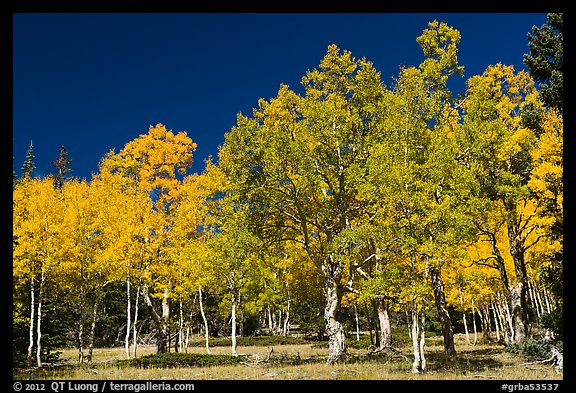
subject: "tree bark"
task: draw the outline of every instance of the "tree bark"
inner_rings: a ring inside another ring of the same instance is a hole
[[[463,322],[465,333],[465,334],[467,345],[471,345],[467,323],[466,314],[463,299],[460,288],[458,288],[459,293],[459,297],[462,313]],[[472,310],[472,316],[474,319],[474,313]]]
[[[359,320],[357,308],[356,304],[354,303],[355,322],[356,324],[356,338],[358,342],[360,340],[359,333]]]
[[[141,279],[138,285],[135,296],[134,318],[134,321],[132,325],[133,332],[133,355],[135,359],[137,356],[137,345],[138,347],[137,338],[137,327],[138,317],[139,301],[139,297],[141,286]]]
[[[492,340],[491,333],[489,317],[488,318],[489,313],[489,309],[486,305],[482,311],[482,308],[478,308],[478,314],[480,315],[480,319],[482,332],[482,342],[486,344],[490,344]]]
[[[80,291],[80,308],[79,312],[80,316],[79,320],[78,341],[78,364],[82,364],[84,360],[84,355],[83,351],[84,343],[84,303],[85,295],[84,290],[81,284]]]
[[[510,253],[513,259],[516,278],[516,285],[512,288],[511,295],[512,320],[513,326],[513,335],[512,339],[514,343],[520,343],[526,340],[528,332],[529,326],[526,297],[527,285],[527,276],[525,260],[524,259],[525,247],[521,232],[515,216],[513,214],[512,219],[508,220],[508,238],[510,249]]]
[[[125,346],[125,350],[126,356],[129,360],[130,358],[130,349],[129,342],[130,336],[131,316],[131,312],[130,289],[131,287],[130,282],[130,278],[128,277],[126,281],[127,283],[127,309],[126,324]]]
[[[199,304],[200,310],[204,325],[205,337],[205,345],[207,354],[211,354],[209,346],[209,332],[207,319],[204,311],[202,297],[202,289],[200,288],[198,289],[199,293]]]
[[[441,276],[441,272],[439,267],[430,265],[429,267],[429,271],[433,286],[435,301],[442,327],[445,354],[450,357],[456,357],[456,352],[454,344],[454,335],[449,313],[447,309],[445,296],[444,285]]]
[[[390,348],[392,343],[392,336],[389,316],[388,309],[388,305],[384,299],[376,299],[376,303],[379,323],[380,327],[380,336],[379,345],[378,349],[381,350],[385,348]]]
[[[290,294],[288,291],[288,297],[287,304],[286,315],[284,321],[283,332],[283,336],[287,336],[289,333],[289,324],[291,301]]]
[[[332,256],[328,256],[329,260],[322,267],[325,279],[325,286],[326,304],[324,312],[324,316],[326,324],[326,329],[329,340],[329,352],[327,362],[329,364],[334,364],[340,362],[342,358],[346,353],[346,346],[344,330],[338,314],[340,309],[343,292],[340,282],[343,267],[341,261],[333,261]]]
[[[232,332],[231,336],[232,340],[231,348],[232,352],[232,355],[237,356],[238,356],[237,350],[236,335],[236,297],[234,293],[232,293],[231,296],[232,297],[231,302],[232,303],[231,310],[231,318]]]
[[[414,304],[411,313],[411,333],[410,335],[412,339],[414,360],[412,364],[411,373],[419,373],[426,370],[426,360],[424,352],[425,342],[425,331],[424,326],[425,318],[423,314],[421,315],[416,309]]]
[[[476,346],[477,344],[478,339],[477,336],[477,332],[476,315],[474,303],[474,300],[471,301],[472,315],[473,326],[474,336],[474,341],[473,345]]]
[[[31,297],[30,313],[29,336],[29,343],[27,355],[28,365],[31,366],[33,362],[32,358],[34,342],[34,331],[35,309],[36,305],[35,304],[35,298],[34,279],[31,279],[31,289],[30,293]]]
[[[37,367],[42,367],[41,358],[41,339],[42,335],[41,330],[41,316],[42,312],[43,292],[45,280],[44,270],[42,267],[38,296],[37,325],[36,323],[37,331],[37,338],[36,359]]]
[[[168,352],[170,351],[170,333],[168,330],[168,326],[170,310],[169,305],[168,299],[169,291],[168,287],[166,287],[162,297],[162,328],[163,332],[162,334],[166,341],[165,346]]]
[[[146,305],[149,311],[156,326],[157,332],[157,336],[156,345],[158,353],[165,353],[168,351],[167,332],[167,327],[165,323],[165,319],[158,314],[155,309],[153,305],[148,292],[148,287],[146,283],[143,288],[143,297]],[[163,303],[165,300],[163,298]],[[166,296],[166,290],[165,293]]]

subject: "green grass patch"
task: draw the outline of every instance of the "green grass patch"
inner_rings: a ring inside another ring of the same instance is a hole
[[[114,363],[120,366],[147,368],[165,368],[188,367],[207,367],[216,366],[235,365],[240,364],[242,358],[231,355],[213,355],[203,354],[181,353],[160,353],[143,356],[139,358],[120,360]]]
[[[244,337],[237,337],[236,342],[238,346],[272,346],[296,344],[306,344],[310,342],[303,337],[281,336],[248,336]],[[232,342],[231,337],[226,337],[222,338],[210,338],[209,343],[210,347],[223,346],[231,346]],[[204,341],[190,342],[188,347],[204,347],[205,343]]]

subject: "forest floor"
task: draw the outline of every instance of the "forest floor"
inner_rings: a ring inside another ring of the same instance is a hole
[[[413,358],[411,345],[400,345],[388,353],[372,354],[366,349],[347,348],[348,356],[344,363],[333,365],[326,364],[327,348],[313,344],[291,344],[268,346],[238,346],[238,352],[244,356],[246,361],[239,365],[200,367],[144,368],[114,364],[119,360],[125,359],[124,348],[94,348],[93,363],[78,365],[78,354],[76,349],[63,349],[61,356],[62,361],[58,366],[26,369],[13,369],[13,378],[20,380],[95,380],[304,380],[532,380],[563,380],[563,371],[557,373],[551,364],[529,362],[524,357],[507,352],[502,345],[468,345],[463,335],[456,335],[457,360],[450,363],[443,354],[442,338],[427,339],[426,351],[427,371],[417,374],[410,373]],[[211,354],[231,354],[230,346],[215,346],[211,348]],[[155,346],[139,346],[138,357],[155,353]],[[206,354],[206,349],[200,346],[188,347],[188,353]]]

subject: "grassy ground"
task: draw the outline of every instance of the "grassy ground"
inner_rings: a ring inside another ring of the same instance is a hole
[[[59,379],[159,380],[173,379],[178,380],[328,380],[338,379],[359,380],[481,380],[485,379],[518,380],[554,380],[563,379],[563,373],[558,374],[549,364],[530,364],[522,357],[505,352],[502,346],[490,345],[467,345],[461,335],[456,335],[457,362],[449,363],[444,356],[441,339],[429,339],[430,345],[426,346],[427,372],[413,375],[410,370],[413,359],[410,346],[402,344],[397,351],[387,355],[369,356],[366,349],[348,348],[349,357],[345,363],[336,365],[326,365],[327,348],[311,344],[291,344],[268,346],[238,346],[238,352],[246,356],[244,364],[231,366],[163,368],[120,367],[114,362],[125,358],[123,348],[113,348],[95,349],[92,364],[77,365],[77,352],[73,349],[62,350],[63,364],[53,368],[31,369],[13,369],[13,379]],[[231,347],[223,346],[210,347],[212,354],[231,354]],[[156,348],[142,345],[138,350],[138,357],[154,353]],[[188,347],[188,353],[205,353],[205,347]]]

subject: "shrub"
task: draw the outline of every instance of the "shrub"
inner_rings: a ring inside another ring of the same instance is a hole
[[[550,357],[550,353],[551,349],[554,344],[562,353],[562,342],[555,343],[551,341],[542,339],[530,339],[518,344],[511,344],[506,347],[506,352],[524,356],[525,357],[530,360],[544,360]]]
[[[242,337],[237,337],[236,341],[238,346],[273,346],[278,345],[301,344],[305,344],[309,342],[305,339],[300,337],[286,336],[247,336]],[[211,338],[209,341],[210,346],[231,346],[231,337],[225,338]],[[197,342],[189,343],[189,346],[203,346],[205,345],[204,341],[199,341]]]
[[[121,360],[115,363],[120,366],[126,366],[146,368],[162,368],[185,367],[204,367],[228,365],[235,365],[240,363],[242,358],[231,355],[219,355],[197,354],[175,353],[160,353],[143,356],[139,358]]]

